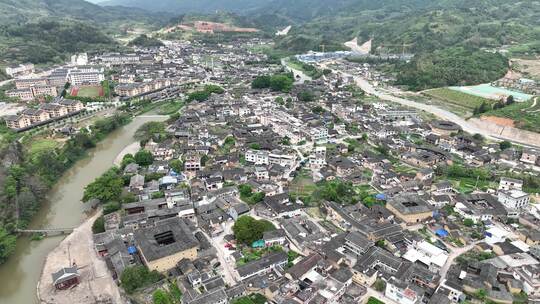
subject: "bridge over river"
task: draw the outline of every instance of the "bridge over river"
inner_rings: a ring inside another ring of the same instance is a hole
[[[74,228],[48,228],[46,229],[17,229],[16,232],[22,234],[40,234],[44,236],[49,236],[58,235],[69,234],[73,232]]]

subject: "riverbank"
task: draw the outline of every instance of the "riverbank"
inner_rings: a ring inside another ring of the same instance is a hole
[[[67,228],[76,227],[86,220],[92,211],[89,205],[81,203],[84,188],[111,167],[119,153],[134,141],[133,136],[137,129],[146,122],[153,121],[165,121],[166,117],[147,116],[133,118],[132,122],[114,131],[100,141],[95,148],[89,150],[85,157],[77,162],[67,170],[48,193],[39,210],[28,226],[29,229],[58,228]],[[4,264],[0,265],[0,298],[2,303],[14,303],[37,304],[38,302],[35,291],[39,280],[46,256],[61,243],[63,237],[48,237],[40,241],[31,241],[29,237],[23,236],[19,238],[14,254]]]
[[[125,155],[130,154],[134,155],[136,153],[140,150],[140,143],[138,142],[133,142],[133,143],[125,147],[116,157],[113,163],[114,163],[115,166],[120,166]]]
[[[40,280],[37,288],[38,298],[41,303],[46,304],[69,304],[74,303],[72,299],[77,299],[77,303],[82,304],[105,303],[124,303],[119,288],[114,281],[108,270],[107,266],[104,260],[98,256],[94,247],[93,236],[91,227],[96,218],[100,216],[102,212],[99,212],[88,219],[63,240],[56,248],[47,255]],[[76,265],[80,276],[80,283],[76,286],[67,290],[56,290],[53,284],[52,274],[62,269],[72,265]]]

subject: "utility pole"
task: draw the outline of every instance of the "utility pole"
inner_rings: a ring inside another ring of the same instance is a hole
[[[322,52],[325,53],[325,46],[327,45],[323,44],[319,46],[322,48]]]

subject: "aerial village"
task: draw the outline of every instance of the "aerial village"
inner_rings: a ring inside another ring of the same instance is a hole
[[[146,304],[156,289],[180,290],[182,304],[225,304],[243,298],[281,304],[363,303],[372,297],[387,303],[458,303],[466,300],[475,303],[515,303],[525,299],[540,301],[540,197],[533,191],[539,187],[540,151],[464,132],[455,122],[440,120],[425,112],[382,101],[358,88],[353,74],[384,83],[385,77],[372,70],[369,64],[355,64],[331,56],[321,61],[333,60],[316,80],[300,75],[256,49],[270,43],[262,39],[248,38],[212,45],[201,42],[166,42],[163,47],[134,49],[132,53],[76,55],[69,66],[57,68],[44,77],[16,79],[16,89],[6,93],[24,100],[46,95],[56,97],[5,120],[11,129],[21,130],[84,110],[83,102],[57,96],[67,80],[73,88],[98,85],[106,79],[115,82],[116,103],[184,99],[184,106],[164,123],[164,129],[141,140],[137,153],[149,156],[145,160],[126,154],[115,172],[123,179],[122,203],[106,210],[88,248],[106,264],[109,274],[122,289],[123,295]],[[67,298],[91,278],[89,268],[65,267],[44,275],[48,281],[44,288]],[[160,275],[162,279],[147,287],[125,290],[124,273],[141,267]]]

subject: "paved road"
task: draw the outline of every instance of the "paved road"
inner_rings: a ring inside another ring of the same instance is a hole
[[[450,254],[445,264],[439,273],[441,277],[441,281],[445,279],[448,271],[450,267],[453,263],[456,258],[461,255],[471,250],[476,246],[478,242],[476,242],[463,247],[454,247],[450,248],[452,249]]]
[[[235,275],[235,271],[229,263],[225,257],[230,255],[226,253],[225,254],[225,250],[224,245],[223,236],[227,235],[230,231],[232,224],[226,222],[225,225],[224,232],[219,236],[215,238],[210,237],[207,233],[201,230],[202,233],[211,241],[212,245],[217,251],[217,256],[220,263],[223,269],[224,281],[230,286],[234,286],[237,281]]]
[[[378,90],[365,79],[359,76],[352,75],[342,71],[337,71],[348,77],[353,77],[357,85],[364,91],[381,99],[425,111],[445,120],[451,121],[457,124],[466,132],[473,134],[480,134],[486,138],[499,141],[502,140],[506,140],[523,145],[540,148],[540,143],[522,142],[518,141],[514,138],[502,136],[495,131],[479,128],[453,113],[435,106],[421,103],[395,96]]]

